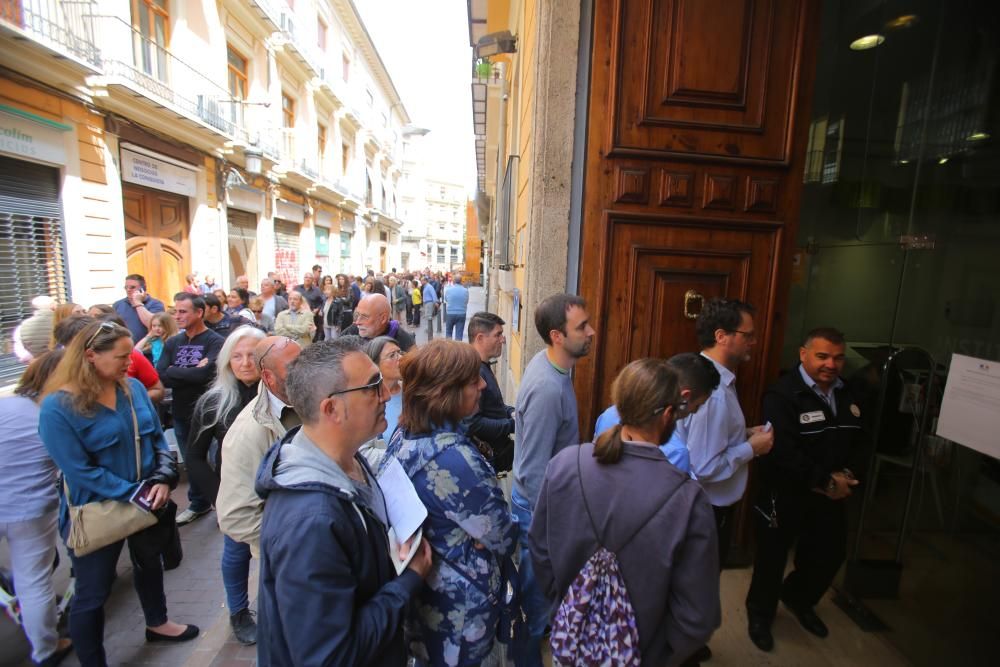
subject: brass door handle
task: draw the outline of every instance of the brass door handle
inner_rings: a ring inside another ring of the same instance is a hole
[[[695,290],[691,289],[686,292],[684,296],[684,304],[683,308],[685,318],[690,319],[696,319],[700,313],[701,307],[704,302],[704,296]],[[699,308],[697,313],[691,310],[692,302],[699,302]]]

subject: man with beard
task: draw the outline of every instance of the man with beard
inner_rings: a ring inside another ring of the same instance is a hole
[[[380,336],[387,336],[396,341],[402,351],[406,352],[415,345],[415,338],[401,326],[398,320],[390,319],[390,304],[384,294],[368,294],[361,300],[354,312],[354,324],[343,331],[340,335],[357,335],[366,340],[371,340]]]
[[[528,530],[545,471],[550,459],[562,449],[580,443],[577,406],[571,372],[577,361],[589,353],[595,331],[590,324],[585,301],[576,295],[557,294],[546,298],[535,310],[535,325],[547,348],[536,354],[525,369],[517,395],[515,417],[515,442],[511,506],[521,552],[520,589],[522,606],[527,618],[527,626],[522,645],[517,648],[517,665],[542,665],[541,644],[549,618],[550,604],[536,582],[528,545]]]

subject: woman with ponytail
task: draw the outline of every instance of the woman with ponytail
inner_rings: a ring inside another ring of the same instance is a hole
[[[622,422],[601,434],[595,443],[564,448],[548,465],[528,537],[538,583],[549,598],[560,602],[588,559],[602,546],[616,555],[635,616],[642,665],[676,664],[704,645],[721,621],[719,594],[717,541],[712,508],[698,483],[669,463],[657,446],[669,439],[682,401],[677,373],[663,360],[647,358],[631,362],[619,374],[612,386],[612,398]]]

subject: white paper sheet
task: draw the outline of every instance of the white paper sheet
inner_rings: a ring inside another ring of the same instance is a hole
[[[953,353],[937,427],[937,435],[995,458],[1000,458],[1000,363],[961,355]]]
[[[419,498],[411,481],[406,474],[401,465],[395,458],[391,458],[380,475],[378,481],[386,502],[389,522],[400,542],[404,542],[420,528],[428,514],[426,509]]]

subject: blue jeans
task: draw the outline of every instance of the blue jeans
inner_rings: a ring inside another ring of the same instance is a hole
[[[189,459],[188,454],[187,444],[191,423],[190,418],[183,416],[178,416],[175,412],[173,415],[174,431],[181,454],[186,464]],[[189,509],[196,512],[202,512],[211,508],[209,501],[205,498],[196,484],[194,478],[189,475],[188,480],[189,485],[188,489]]]
[[[464,332],[466,317],[466,313],[456,314],[449,314],[446,315],[446,330],[445,337],[461,341]]]
[[[249,606],[248,595],[248,579],[250,566],[251,554],[249,545],[231,539],[228,535],[223,535],[224,543],[221,559],[221,572],[226,595],[227,605],[230,615],[234,614],[245,609]]]
[[[514,489],[511,498],[512,519],[515,524],[520,557],[518,573],[520,581],[520,601],[526,617],[526,631],[522,640],[517,647],[513,647],[514,660],[516,667],[539,667],[543,664],[541,654],[541,645],[544,638],[545,629],[549,622],[553,606],[538,586],[528,545],[528,531],[530,527],[533,511],[529,509],[530,503]]]
[[[70,549],[70,553],[75,579],[75,593],[69,613],[69,628],[74,647],[82,667],[105,667],[107,663],[103,642],[105,617],[104,606],[111,592],[120,553],[126,540],[121,540],[84,556],[76,556]],[[141,537],[141,532],[128,538],[130,555],[133,567],[133,583],[142,607],[147,627],[156,627],[168,621],[163,582],[162,564],[158,558],[139,562],[131,541]]]

